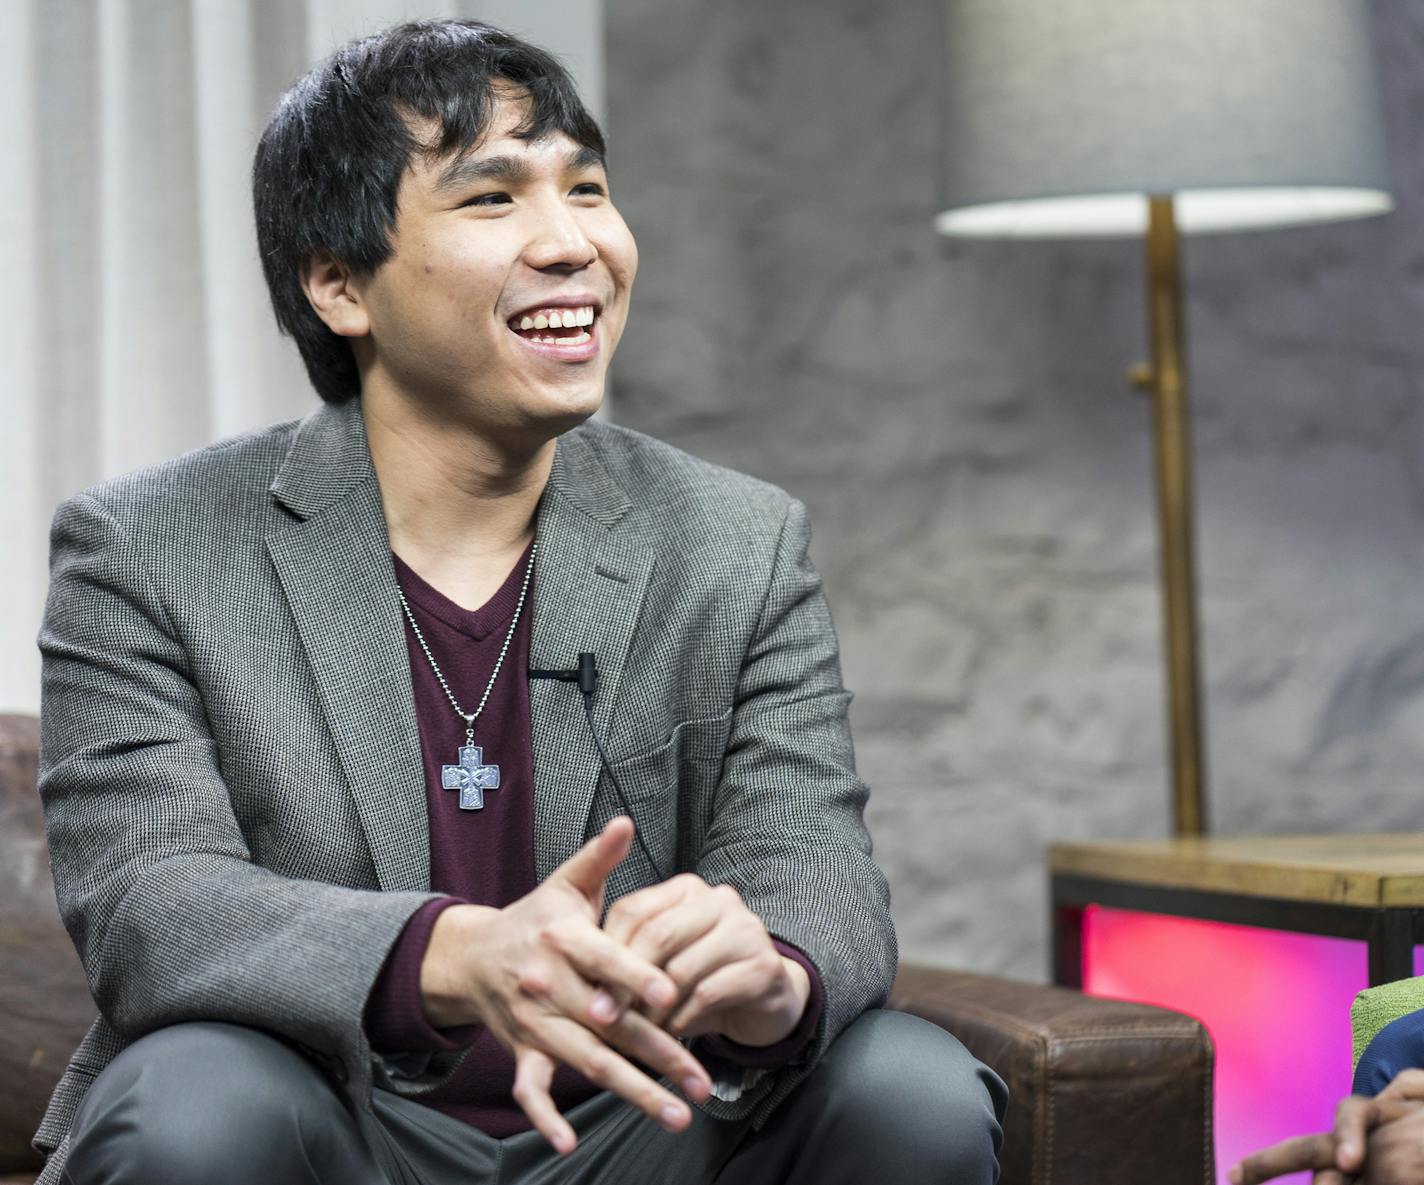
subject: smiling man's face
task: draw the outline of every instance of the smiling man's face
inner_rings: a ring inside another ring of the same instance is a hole
[[[496,106],[488,135],[466,155],[432,161],[415,156],[400,185],[392,255],[371,275],[347,282],[355,297],[339,303],[326,323],[350,337],[362,373],[363,399],[396,400],[430,419],[459,421],[510,443],[531,443],[557,435],[592,415],[602,400],[608,365],[624,328],[638,258],[634,238],[611,200],[602,160],[560,131],[533,142],[512,136],[527,108],[507,91]]]

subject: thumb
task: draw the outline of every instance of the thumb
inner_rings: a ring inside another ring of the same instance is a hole
[[[587,897],[596,908],[600,905],[605,881],[608,876],[626,856],[630,850],[634,832],[633,822],[629,817],[620,815],[610,820],[599,834],[586,842],[578,851],[555,870],[552,876],[561,877]]]
[[[1403,1100],[1349,1096],[1341,1102],[1337,1111],[1334,1133],[1335,1151],[1334,1166],[1345,1173],[1359,1173],[1365,1166],[1368,1134],[1377,1127],[1409,1115],[1418,1109],[1417,1104]]]
[[[1364,1159],[1367,1133],[1378,1123],[1377,1106],[1374,1100],[1352,1095],[1342,1100],[1337,1109],[1333,1133],[1335,1149],[1334,1166],[1344,1172],[1353,1173],[1360,1168]]]

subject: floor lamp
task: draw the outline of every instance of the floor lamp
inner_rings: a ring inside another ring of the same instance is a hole
[[[999,238],[1143,237],[1146,248],[1151,364],[1135,369],[1134,380],[1153,392],[1174,830],[1179,837],[1207,831],[1207,787],[1198,660],[1190,417],[1184,346],[1179,235],[1299,225],[1368,216],[1391,210],[1367,4],[1332,0],[946,0],[948,36],[939,231],[945,235]]]

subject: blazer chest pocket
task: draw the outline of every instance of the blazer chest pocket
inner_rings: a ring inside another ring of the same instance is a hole
[[[611,769],[628,802],[625,808],[606,771],[602,774],[598,803],[588,835],[595,834],[613,816],[630,812],[645,844],[653,854],[659,869],[650,869],[635,844],[632,855],[615,870],[609,882],[609,900],[659,879],[658,872],[668,876],[694,865],[712,812],[712,802],[719,781],[731,726],[731,708],[717,716],[679,722],[662,745],[612,762]]]
[[[730,731],[732,712],[730,708],[718,715],[677,723],[666,741],[661,746],[612,761],[611,770],[630,801],[669,798],[684,798],[692,783],[715,782],[720,770]]]

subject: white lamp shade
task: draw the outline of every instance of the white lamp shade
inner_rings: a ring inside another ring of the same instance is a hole
[[[948,57],[944,114],[942,200],[934,225],[945,234],[1002,237],[1121,236],[1145,232],[1148,195],[1174,195],[1179,227],[1186,233],[1287,226],[1380,214],[1392,209],[1366,0],[947,0]]]

